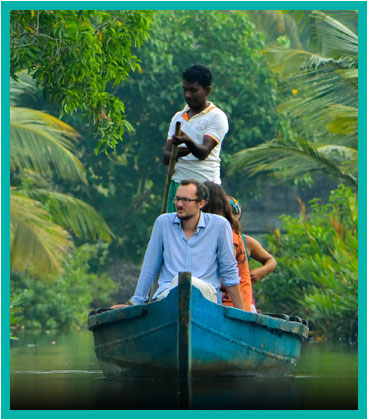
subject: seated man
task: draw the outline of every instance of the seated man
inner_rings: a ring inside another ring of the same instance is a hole
[[[181,180],[175,196],[176,213],[163,214],[156,219],[146,252],[138,283],[134,295],[130,301],[135,304],[147,303],[150,289],[157,275],[159,275],[158,284],[158,289],[154,295],[153,300],[166,297],[170,289],[177,285],[177,279],[175,279],[179,272],[191,272],[193,277],[193,284],[200,289],[205,296],[211,300],[221,303],[220,287],[222,279],[236,307],[240,309],[244,309],[239,286],[240,279],[234,254],[232,240],[232,232],[229,222],[221,216],[200,212],[208,197],[208,189],[201,183],[192,179]],[[121,306],[116,304],[115,308]]]

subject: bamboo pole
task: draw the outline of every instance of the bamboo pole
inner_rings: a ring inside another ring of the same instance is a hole
[[[163,203],[162,202],[161,214],[166,213],[167,204],[168,200],[168,195],[170,187],[171,179],[174,172],[177,157],[178,153],[178,146],[173,144],[172,148],[171,153],[168,170],[165,187]],[[177,121],[175,128],[175,135],[180,135],[181,131],[181,123]]]

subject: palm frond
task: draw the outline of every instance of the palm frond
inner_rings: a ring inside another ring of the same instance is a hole
[[[265,39],[267,44],[274,42],[281,36],[286,35],[290,41],[293,48],[301,48],[302,44],[299,37],[299,30],[293,18],[284,13],[280,10],[245,10],[245,11],[255,25],[258,31],[264,33]]]
[[[358,155],[358,150],[353,148],[342,145],[330,144],[325,145],[316,145],[315,150],[320,154],[327,158],[331,157],[337,161],[339,161],[338,157],[342,158],[341,164],[346,160],[350,160],[349,161],[357,159]],[[354,172],[358,172],[358,168],[356,167]]]
[[[113,234],[103,219],[90,205],[83,201],[65,194],[47,190],[39,189],[33,189],[26,194],[35,199],[48,204],[47,205],[48,210],[54,221],[65,229],[70,230],[78,237],[90,240],[95,240],[99,239],[107,241],[110,241]]]
[[[352,77],[346,78],[344,72],[341,72],[341,68],[337,62],[333,63],[329,62],[317,69],[303,69],[288,79],[284,84],[287,87],[297,88],[300,93],[297,98],[301,96],[306,100],[313,101],[317,99],[325,100],[325,102],[341,104],[348,106],[357,106],[357,98],[358,86],[357,79]]]
[[[269,68],[278,74],[281,80],[289,78],[303,68],[314,67],[318,67],[323,63],[330,61],[324,57],[323,57],[304,50],[293,49],[282,47],[272,47],[262,51],[264,55]]]
[[[342,163],[342,170],[346,173],[357,173],[358,163],[358,156],[356,156],[356,157],[350,160],[347,160]]]
[[[344,69],[335,71],[343,78],[346,79],[354,79],[356,82],[358,79],[358,68],[352,68],[348,69]]]
[[[309,11],[303,10],[290,10],[285,12],[294,19],[299,26],[301,30],[308,31],[311,43],[316,49],[314,51],[322,51],[340,56],[357,56],[358,52],[358,37],[356,33],[348,27],[348,24],[354,28],[357,21],[357,14],[356,10],[330,11],[313,10]]]
[[[45,176],[50,176],[56,172],[60,178],[83,181],[86,182],[85,174],[82,163],[74,156],[75,148],[71,140],[75,140],[77,135],[76,131],[66,124],[46,113],[26,108],[11,107],[10,112],[10,160],[12,169],[30,169],[38,172]]]
[[[303,50],[292,49],[284,47],[271,47],[262,51],[262,52],[270,69],[279,74],[281,80],[288,80],[301,71],[309,71],[314,72],[322,68],[327,65],[330,65],[333,70],[345,69],[351,67],[354,63],[345,59],[335,59],[323,56],[323,55]]]
[[[350,107],[342,105],[335,105],[330,106],[325,112],[326,118],[330,119],[326,125],[329,131],[334,134],[351,135],[357,139],[358,137],[358,109],[354,107]]]
[[[52,189],[54,186],[53,181],[48,179],[44,177],[38,172],[28,169],[24,169],[19,173],[11,173],[11,185],[23,185],[23,187],[28,189],[33,188]]]
[[[279,110],[288,112],[292,118],[299,118],[297,122],[299,130],[303,131],[305,136],[310,129],[315,133],[319,132],[324,136],[328,132],[347,136],[346,141],[350,143],[354,141],[353,137],[357,137],[357,130],[358,84],[355,75],[354,69],[344,69],[338,68],[341,63],[334,62],[330,62],[316,69],[305,69],[300,71],[287,79],[284,83],[284,88],[288,91],[293,92],[293,96],[289,99],[279,106]],[[309,133],[307,137],[311,137]]]
[[[331,16],[324,12],[319,10],[313,10],[308,19],[312,19],[316,22],[311,27],[313,34],[323,46],[324,50],[335,52],[340,56],[353,57],[357,57],[358,51],[358,36],[339,20],[335,19]]]
[[[345,182],[355,188],[357,188],[357,178],[350,173],[343,172],[342,165],[345,161],[356,157],[356,150],[334,145],[316,145],[312,143],[298,139],[295,144],[289,143],[283,140],[275,140],[258,146],[240,151],[234,155],[229,170],[230,174],[240,170],[244,171],[252,176],[258,173],[270,171],[281,175],[283,179],[293,179],[314,171],[320,171],[331,175]]]
[[[50,216],[43,206],[38,202],[13,191],[10,196],[10,231],[11,235],[10,242],[11,270],[15,272],[23,272],[27,271],[40,276],[45,276],[54,273],[60,273],[62,260],[66,257],[71,246],[67,232],[59,226],[52,222]]]
[[[231,163],[230,174],[242,169],[251,175],[261,172],[271,172],[273,176],[283,179],[294,179],[315,171],[320,171],[331,175],[356,189],[357,185],[358,156],[357,147],[358,121],[358,82],[357,55],[358,37],[354,32],[337,19],[322,11],[298,11],[294,13],[298,20],[298,25],[308,26],[319,49],[308,51],[278,47],[270,48],[263,52],[268,66],[280,76],[281,84],[289,99],[279,106],[279,111],[287,113],[293,126],[294,139],[276,139],[253,148],[242,150],[235,155]]]
[[[34,78],[29,74],[27,70],[24,70],[16,73],[16,80],[10,77],[10,104],[13,106],[18,106],[20,98],[24,95],[31,96],[35,96],[39,90],[36,82]]]
[[[357,143],[358,133],[358,107],[336,102],[339,101],[343,102],[346,98],[346,103],[351,103],[351,95],[349,96],[348,89],[339,88],[336,83],[335,90],[332,86],[330,91],[326,85],[319,91],[310,92],[311,96],[307,97],[302,96],[293,98],[285,102],[278,107],[280,112],[287,112],[292,118],[297,119],[295,122],[300,131],[303,131],[305,136],[310,132],[308,136],[312,139],[319,134],[323,137],[330,133],[336,135],[340,135],[340,140],[349,144],[353,144]]]

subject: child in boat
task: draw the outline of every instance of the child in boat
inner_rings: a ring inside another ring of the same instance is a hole
[[[204,183],[209,191],[209,198],[206,204],[203,208],[204,212],[216,214],[223,216],[228,220],[232,228],[233,236],[234,252],[237,262],[240,279],[240,288],[245,310],[251,312],[252,310],[252,287],[245,247],[241,235],[242,234],[240,223],[233,213],[227,196],[225,192],[221,186],[213,182],[208,181]],[[225,289],[222,296],[222,303],[227,306],[234,306],[233,302]]]
[[[254,238],[248,235],[242,234],[242,239],[244,243],[248,261],[249,262],[251,258],[261,263],[262,265],[254,269],[250,270],[250,274],[252,286],[257,283],[260,279],[273,271],[276,267],[277,263],[274,257],[264,249],[260,243]],[[236,199],[232,197],[228,197],[234,216],[235,216],[239,221],[242,215],[242,209],[239,203]],[[255,303],[252,295],[252,305],[255,309]]]

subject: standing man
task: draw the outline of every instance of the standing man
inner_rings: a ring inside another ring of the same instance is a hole
[[[221,185],[220,172],[220,154],[222,142],[229,128],[227,118],[224,112],[207,100],[211,91],[212,73],[208,68],[202,65],[193,65],[184,70],[182,74],[183,82],[183,92],[187,105],[183,110],[176,113],[171,121],[166,144],[163,153],[163,163],[168,165],[170,158],[172,145],[178,145],[178,159],[170,187],[167,210],[169,212],[175,212],[175,207],[170,199],[174,197],[181,179],[192,178],[202,182],[211,181]],[[175,136],[175,128],[176,122],[181,122],[181,135]]]
[[[236,307],[244,310],[239,284],[240,280],[233,250],[231,226],[225,218],[214,214],[203,213],[201,210],[208,198],[208,191],[205,185],[193,179],[181,180],[174,199],[177,213],[165,213],[157,218],[146,251],[139,279],[134,295],[130,301],[134,304],[141,304],[147,302],[150,288],[158,274],[158,289],[154,295],[152,300],[165,298],[170,290],[177,285],[177,276],[179,272],[191,272],[193,277],[193,285],[200,289],[206,298],[217,303],[221,303],[220,289],[221,285],[221,278]],[[113,308],[121,306],[116,304]]]

